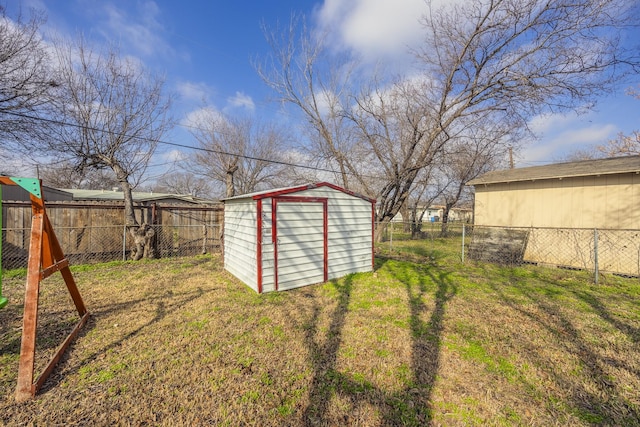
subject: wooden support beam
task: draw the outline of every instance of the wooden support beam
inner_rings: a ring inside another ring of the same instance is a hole
[[[40,191],[32,191],[31,196],[33,214],[30,241],[28,267],[25,294],[25,300],[22,337],[16,393],[16,401],[25,401],[34,397],[61,358],[64,352],[86,323],[89,316],[66,259],[45,210],[44,201],[38,196],[42,193],[40,185]],[[58,349],[42,372],[34,384],[35,357],[39,295],[40,282],[59,270],[81,319]],[[3,177],[0,177],[0,184],[13,185]]]
[[[39,297],[40,273],[40,267],[42,259],[42,232],[44,221],[44,214],[38,214],[33,216],[31,233],[24,307],[22,336],[16,394],[16,401],[24,401],[33,397],[35,392],[33,385],[37,321]]]

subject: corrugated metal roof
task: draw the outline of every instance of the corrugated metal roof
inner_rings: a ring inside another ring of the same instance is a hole
[[[551,164],[547,165],[488,172],[475,179],[468,182],[467,185],[473,185],[527,181],[587,176],[595,176],[636,172],[640,172],[640,156],[626,156],[620,157]]]
[[[120,201],[124,200],[124,195],[123,191],[103,190],[68,189],[63,189],[63,191],[73,194],[74,200],[93,200],[116,201]],[[215,201],[198,198],[188,195],[182,195],[165,193],[147,192],[132,192],[133,200],[138,202],[153,201],[172,199],[184,202],[197,204],[206,203],[214,203]]]

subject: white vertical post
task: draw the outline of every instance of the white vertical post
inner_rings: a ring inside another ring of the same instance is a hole
[[[390,245],[389,243],[390,249],[389,247],[390,252],[392,251],[393,237],[393,223],[391,220],[388,224],[388,225],[390,229],[390,241],[389,239]]]
[[[596,286],[598,283],[599,277],[599,273],[598,252],[598,230],[594,228],[594,279]]]

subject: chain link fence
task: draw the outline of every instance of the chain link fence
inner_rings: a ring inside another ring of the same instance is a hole
[[[436,238],[447,237],[461,236],[463,227],[465,223],[461,222],[449,222],[443,227],[443,222],[425,222],[421,224],[414,224],[410,222],[392,221],[385,226],[381,233],[381,242],[387,242],[392,246],[394,241],[419,240],[431,240]]]
[[[452,222],[443,227],[442,222],[424,223],[418,227],[408,222],[391,222],[381,232],[381,244],[393,250],[394,243],[406,240],[424,240],[426,244],[435,239],[445,237],[460,241],[460,252],[462,261],[470,259],[509,265],[517,265],[525,263],[583,270],[593,272],[596,283],[600,273],[609,273],[633,277],[640,277],[640,230],[590,229],[579,229],[536,227],[504,227],[476,226],[460,222]]]
[[[68,227],[58,227],[54,231],[65,255],[71,264],[85,264],[129,259],[131,252],[135,247],[133,239],[124,225],[118,226]],[[155,225],[152,245],[156,257],[172,257],[191,256],[206,253],[212,253],[221,251],[221,224],[203,224],[201,225]],[[2,230],[2,269],[26,268],[29,254],[30,228],[8,228]]]
[[[599,273],[610,273],[636,277],[640,276],[640,230],[590,229],[579,229],[532,227],[526,228],[504,227],[467,226],[465,246],[469,258],[511,264],[527,263],[585,270],[594,272],[594,279],[597,283]]]
[[[592,271],[596,282],[600,273],[611,273],[629,276],[640,277],[640,230],[588,229],[572,229],[533,227],[528,228],[475,226],[459,222],[451,222],[444,227],[441,222],[425,223],[418,226],[405,222],[391,222],[381,232],[381,244],[393,249],[394,242],[410,240],[423,240],[427,242],[441,237],[453,238],[461,243],[461,258],[516,265],[526,263]],[[129,259],[135,243],[124,225],[114,226],[82,227],[58,227],[55,232],[63,251],[72,265]],[[156,257],[181,257],[221,251],[221,224],[202,224],[198,225],[155,225],[152,246]],[[2,269],[26,268],[28,259],[30,228],[8,228],[2,230]]]

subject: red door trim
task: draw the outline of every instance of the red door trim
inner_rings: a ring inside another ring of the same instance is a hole
[[[263,228],[262,213],[262,199],[257,200],[257,290],[259,294],[262,293],[263,282],[262,247]]]
[[[322,203],[323,207],[323,279],[326,283],[328,279],[328,198],[322,197],[283,196],[272,197],[272,242],[274,246],[274,288],[277,292],[279,288],[278,279],[278,256],[277,233],[277,203],[283,202]]]

